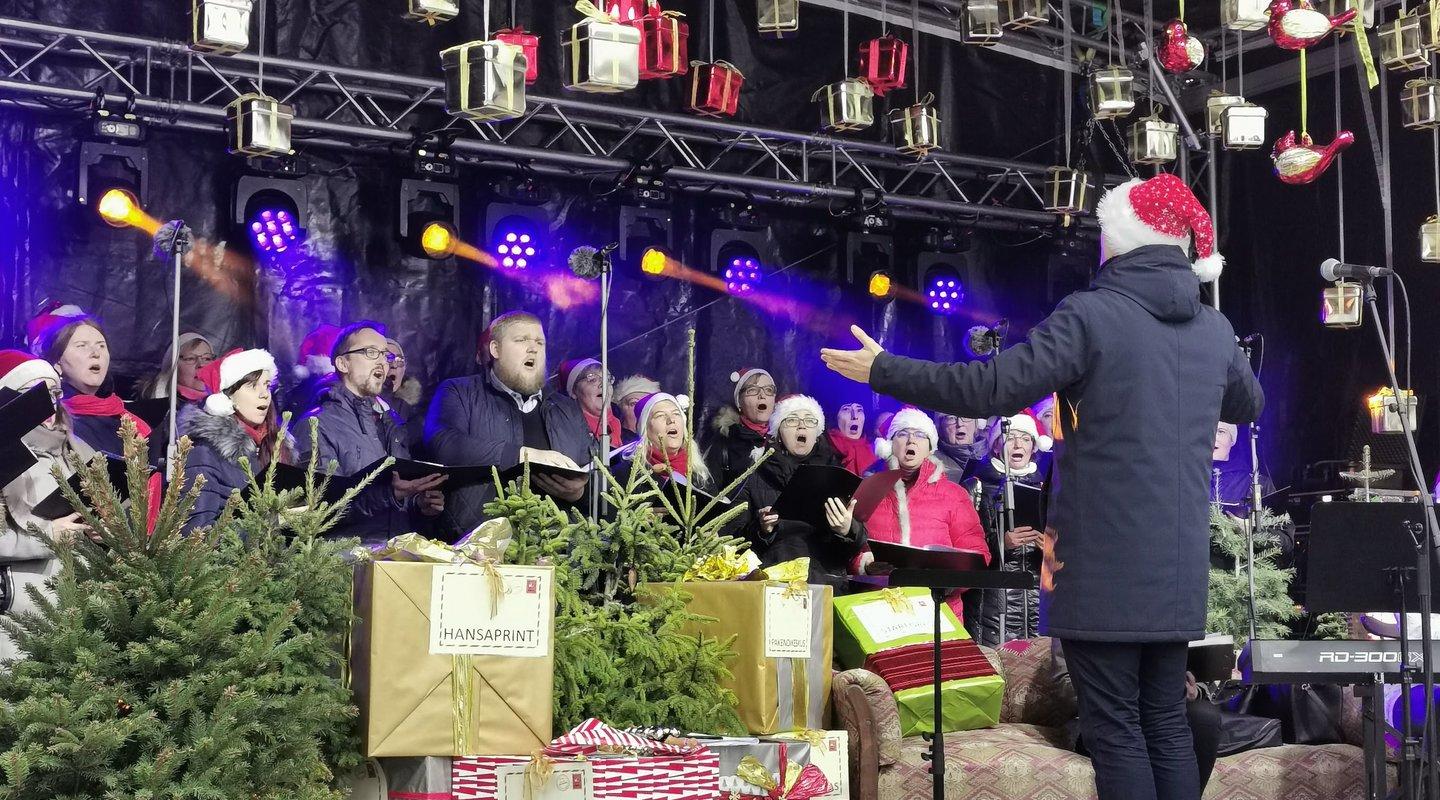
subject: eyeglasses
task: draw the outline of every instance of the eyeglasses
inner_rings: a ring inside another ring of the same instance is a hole
[[[781,428],[792,430],[801,430],[816,429],[820,427],[820,422],[812,418],[797,418],[793,417],[785,420],[781,423]]]
[[[741,394],[743,398],[750,398],[775,397],[777,389],[773,386],[758,386],[745,389]]]
[[[406,364],[406,359],[403,355],[387,352],[387,360],[393,364]]]
[[[372,347],[366,347],[340,353],[337,357],[359,354],[363,355],[367,359],[373,361],[378,359],[383,355],[387,362],[393,362],[397,359],[396,355],[380,348]]]
[[[201,366],[207,365],[215,360],[214,353],[207,355],[194,354],[180,357],[179,361],[188,365],[194,364]]]
[[[925,432],[919,429],[912,429],[903,429],[892,433],[891,438],[903,436],[909,440],[922,439],[929,442],[929,435]]]

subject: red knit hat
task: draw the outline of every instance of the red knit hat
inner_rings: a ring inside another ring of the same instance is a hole
[[[1173,174],[1163,173],[1147,180],[1133,179],[1108,191],[1098,204],[1097,214],[1108,259],[1146,245],[1175,245],[1187,251],[1192,239],[1197,258],[1191,267],[1203,283],[1213,281],[1222,273],[1224,260],[1216,251],[1213,222],[1208,212],[1185,183]]]
[[[601,366],[598,360],[590,358],[568,360],[562,363],[559,371],[558,380],[559,384],[564,390],[567,395],[573,394],[574,386],[586,370],[592,366],[597,367]]]
[[[741,392],[747,381],[760,376],[768,376],[773,380],[773,376],[766,369],[755,367],[746,367],[731,373],[730,378],[734,386],[733,394],[734,404],[738,409],[741,405]]]
[[[236,348],[198,370],[196,374],[209,393],[203,405],[205,411],[214,416],[227,416],[235,412],[233,402],[223,392],[238,383],[246,376],[254,372],[261,372],[267,381],[276,378],[277,370],[273,357],[267,351],[260,349],[243,350]]]

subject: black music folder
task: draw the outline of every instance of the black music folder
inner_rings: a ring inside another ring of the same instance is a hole
[[[1028,527],[1038,531],[1044,531],[1046,522],[1044,493],[1041,487],[1016,482],[1012,485],[1015,504],[1015,524],[1017,528]]]
[[[21,440],[27,434],[54,414],[54,405],[47,386],[42,383],[22,393],[9,389],[0,390],[0,487],[7,485],[37,463],[37,459]]]
[[[146,423],[154,430],[158,431],[167,426],[166,420],[170,409],[170,398],[164,397],[162,398],[148,398],[124,403],[126,410]],[[178,400],[177,410],[184,405],[186,401]]]
[[[578,469],[563,465],[532,461],[528,464],[531,475],[542,474],[560,478],[589,478],[594,468],[590,465],[581,465]],[[519,481],[523,476],[527,462],[522,462],[501,471],[500,476],[502,484],[508,484],[513,481]],[[485,476],[484,480],[490,480],[490,467],[482,467]],[[445,469],[469,469],[449,467]],[[450,485],[448,480],[445,485],[448,489]]]
[[[802,465],[797,468],[771,509],[782,519],[806,522],[821,528],[829,527],[825,511],[825,500],[836,497],[848,505],[862,482],[859,477],[839,466],[817,465]]]
[[[967,571],[986,570],[986,554],[977,552],[937,546],[918,547],[870,539],[868,544],[876,562],[889,564],[898,569],[925,569]]]
[[[1229,634],[1209,634],[1203,639],[1189,642],[1189,649],[1187,661],[1187,671],[1194,675],[1197,682],[1227,681],[1231,679],[1236,663],[1236,655],[1234,647],[1234,640]]]

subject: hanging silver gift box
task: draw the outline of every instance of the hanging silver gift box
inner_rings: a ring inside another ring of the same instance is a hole
[[[1440,263],[1440,217],[1432,215],[1422,225],[1420,229],[1420,260],[1427,263]]]
[[[800,0],[756,0],[758,13],[757,32],[764,36],[775,37],[784,37],[799,30]]]
[[[865,81],[855,78],[847,78],[841,81],[823,86],[812,95],[812,100],[820,105],[821,127],[829,131],[847,131],[867,128],[873,124],[873,90]]]
[[[1001,23],[1004,28],[1017,30],[1050,23],[1050,12],[1048,0],[1001,0]]]
[[[993,46],[999,42],[1003,34],[1000,15],[999,0],[968,0],[962,13],[962,43],[979,46]]]
[[[1174,161],[1177,156],[1179,126],[1152,115],[1136,122],[1130,129],[1130,152],[1132,162],[1138,164],[1164,164]]]
[[[1380,26],[1380,44],[1382,64],[1388,69],[1394,71],[1409,71],[1426,67],[1429,62],[1429,55],[1422,45],[1422,27],[1424,22],[1418,14],[1412,12],[1400,16],[1393,20]]]
[[[458,15],[460,10],[458,0],[407,0],[408,6],[405,18],[425,22],[431,26],[454,19]]]
[[[1243,101],[1224,108],[1221,115],[1220,141],[1225,150],[1248,150],[1259,149],[1265,145],[1267,110],[1263,107]]]
[[[1222,0],[1221,7],[1222,24],[1230,30],[1247,31],[1261,30],[1267,27],[1269,20],[1268,7],[1271,0]]]
[[[1426,130],[1440,126],[1440,80],[1426,78],[1410,80],[1406,83],[1401,92],[1402,123],[1405,128],[1415,130]]]
[[[1361,325],[1363,318],[1363,290],[1360,284],[1342,280],[1324,288],[1322,295],[1322,325],[1333,328],[1353,328]]]
[[[1088,174],[1080,170],[1067,167],[1051,167],[1047,174],[1045,198],[1047,211],[1071,214],[1085,213],[1092,210],[1093,200],[1093,185]]]
[[[1418,406],[1418,398],[1412,390],[1402,389],[1403,401],[1398,401],[1393,391],[1386,386],[1367,398],[1372,434],[1404,433],[1406,421],[1411,432],[1416,429],[1416,414]],[[1401,421],[1402,404],[1406,420]]]
[[[254,156],[276,156],[292,154],[291,143],[291,130],[294,113],[293,107],[268,96],[253,93],[240,96],[226,106],[227,145],[230,152]]]
[[[589,18],[571,27],[565,46],[568,52],[569,64],[564,83],[568,89],[593,93],[616,93],[635,88],[639,84],[640,30],[631,26]]]
[[[1206,105],[1206,123],[1207,131],[1213,135],[1219,135],[1221,131],[1222,115],[1226,108],[1245,102],[1243,96],[1214,93],[1207,98]]]
[[[231,54],[243,51],[249,46],[250,19],[253,5],[252,0],[192,0],[192,31],[191,50],[220,54]]]
[[[932,105],[934,96],[928,94],[919,102],[907,107],[891,110],[890,119],[898,150],[903,153],[922,157],[932,150],[941,148],[940,118]]]
[[[1096,119],[1114,119],[1127,116],[1135,109],[1133,71],[1122,67],[1110,66],[1096,71],[1089,76],[1089,91],[1092,110]]]
[[[527,102],[525,78],[528,66],[528,60],[521,47],[497,40],[469,42],[443,50],[440,55],[445,78],[445,99],[447,111],[452,115],[479,121],[495,121],[515,118],[524,114]]]

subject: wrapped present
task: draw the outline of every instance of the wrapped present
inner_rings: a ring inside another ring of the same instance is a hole
[[[452,788],[449,794],[443,795],[445,800],[592,800],[601,796],[596,790],[593,764],[583,759],[554,759],[541,755],[537,757],[500,756],[454,759],[448,781]],[[431,800],[432,794],[416,794],[417,799]]]
[[[733,116],[737,112],[740,92],[745,80],[744,76],[738,68],[724,61],[708,62],[692,62],[692,77],[689,107],[693,112],[712,117]]]
[[[891,123],[898,149],[902,153],[922,157],[931,151],[941,147],[941,130],[940,119],[933,105],[933,95],[928,94],[917,103],[891,111]]]
[[[1085,172],[1072,168],[1059,166],[1048,169],[1046,184],[1046,207],[1048,211],[1074,214],[1089,211],[1093,200],[1093,183]]]
[[[1248,102],[1242,102],[1223,109],[1221,121],[1221,144],[1227,150],[1251,150],[1263,147],[1266,139],[1265,132],[1268,113],[1265,108]]]
[[[800,0],[756,0],[758,16],[757,21],[757,32],[763,36],[782,38],[799,30]]]
[[[1001,0],[1001,11],[1002,27],[1009,29],[1025,29],[1039,25],[1048,24],[1050,12],[1048,0]]]
[[[909,645],[933,643],[934,605],[929,591],[920,587],[906,587],[838,597],[834,601],[837,628],[835,634],[835,656],[840,666],[845,669],[862,668],[868,656],[888,650]],[[942,604],[941,613],[942,642],[970,638],[947,603]]]
[[[240,52],[248,48],[252,0],[192,0],[192,34],[190,48],[197,51],[220,54],[231,54]]]
[[[1095,71],[1089,77],[1089,94],[1092,111],[1096,119],[1114,119],[1126,116],[1132,112],[1135,106],[1134,93],[1134,73],[1125,67],[1109,66]]]
[[[526,77],[528,62],[523,49],[499,40],[468,42],[442,51],[440,55],[445,77],[446,108],[450,114],[478,121],[490,121],[510,119],[523,115],[526,108]]]
[[[1231,106],[1245,102],[1243,96],[1226,94],[1213,89],[1206,101],[1206,131],[1213,135],[1221,133],[1222,116],[1225,109]]]
[[[236,98],[226,106],[226,126],[229,152],[252,156],[278,156],[292,154],[291,143],[291,131],[295,108],[272,97],[251,93]]]
[[[768,797],[768,792],[763,788],[749,783],[739,776],[739,766],[742,761],[748,759],[758,762],[772,775],[779,775],[781,763],[787,759],[802,764],[809,763],[811,745],[805,740],[782,740],[778,735],[774,737],[722,737],[715,741],[705,740],[705,746],[719,757],[719,784],[721,797]]]
[[[603,4],[604,12],[612,19],[623,24],[630,24],[643,18],[646,14],[647,0],[604,0]]]
[[[782,757],[778,773],[773,773],[757,760],[747,757],[742,760],[737,771],[738,777],[747,784],[765,790],[764,796],[772,800],[811,800],[826,796],[831,790],[830,783],[819,767],[813,764],[802,765]]]
[[[1402,123],[1405,128],[1415,130],[1425,130],[1440,126],[1440,80],[1426,78],[1407,81],[1401,92]]]
[[[861,76],[871,87],[875,95],[883,97],[890,90],[904,87],[906,83],[906,73],[909,50],[909,44],[887,33],[886,35],[862,43],[859,48],[859,69]]]
[[[615,93],[635,88],[639,80],[640,46],[641,39],[639,30],[600,11],[588,0],[579,0],[574,7],[588,17],[571,27],[565,44],[570,64],[563,84],[569,89],[594,93]]]
[[[897,692],[923,685],[933,684],[934,670],[934,645],[929,643],[906,646],[883,651],[867,657],[864,668],[881,676],[893,691]],[[972,640],[958,639],[941,643],[941,674],[943,680],[955,680],[996,674],[994,667]]]
[[[946,733],[992,727],[998,724],[1004,691],[1004,680],[999,674],[943,682],[941,695],[943,728]],[[930,684],[894,693],[899,714],[901,737],[934,732],[934,689]]]
[[[1421,261],[1428,263],[1440,263],[1440,217],[1433,215],[1422,224],[1420,231],[1421,255]]]
[[[389,790],[389,800],[449,800],[452,795],[451,783],[452,777],[452,758],[431,756],[429,757],[389,758],[379,759]]]
[[[1262,30],[1266,28],[1269,22],[1268,6],[1271,0],[1221,0],[1221,17],[1223,26],[1232,30],[1247,31]]]
[[[638,70],[640,79],[651,79],[666,78],[685,74],[688,69],[688,46],[689,28],[680,12],[662,10],[658,2],[651,0],[645,15],[630,24],[640,32],[641,38]]]
[[[1429,66],[1429,54],[1423,46],[1428,19],[1412,11],[1408,13],[1403,13],[1395,19],[1380,26],[1381,60],[1386,68],[1393,71],[1404,71],[1420,69]]]
[[[841,81],[820,87],[812,96],[812,101],[820,104],[821,128],[831,131],[845,131],[863,129],[873,124],[873,90],[865,81],[854,78],[847,78]]]
[[[815,795],[815,800],[849,800],[849,788],[848,732],[844,730],[828,731],[809,730],[779,734],[775,738],[791,741],[790,759],[803,765],[807,764],[817,766],[831,785],[828,793]],[[798,749],[807,744],[808,748]]]
[[[526,59],[525,85],[533,85],[538,78],[539,60],[539,46],[540,38],[537,34],[525,31],[523,27],[506,28],[496,32],[494,39],[520,48]]]
[[[554,576],[552,567],[509,566],[467,561],[460,552],[431,541],[429,549],[406,551],[409,558],[431,557],[436,560],[378,560],[356,564],[355,587],[356,611],[350,663],[367,756],[426,756],[509,755],[531,752],[548,744],[552,735],[553,681]]]
[[[732,676],[725,685],[739,697],[738,715],[751,734],[768,734],[800,728],[824,729],[829,712],[833,636],[832,587],[770,581],[729,581],[708,583],[644,584],[640,587],[642,601],[658,592],[679,590],[689,596],[688,611],[715,620],[692,624],[687,632],[723,639],[734,636],[735,659],[730,665]]]
[[[1138,121],[1130,127],[1129,141],[1131,162],[1138,164],[1164,164],[1176,160],[1178,152],[1179,124],[1167,122],[1156,114]]]
[[[454,19],[459,13],[459,0],[409,0],[405,18],[424,22],[431,26]]]

